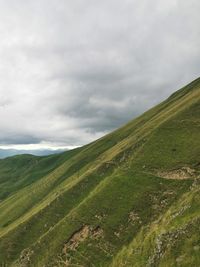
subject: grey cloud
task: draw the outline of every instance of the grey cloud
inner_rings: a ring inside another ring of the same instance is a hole
[[[91,141],[116,128],[162,100],[174,91],[194,79],[199,75],[200,19],[199,14],[200,2],[196,0],[167,0],[157,1],[147,0],[102,0],[70,1],[38,0],[34,1],[26,0],[9,0],[0,2],[0,13],[1,17],[0,36],[2,41],[0,45],[0,123],[1,127],[0,144],[14,144],[47,142],[63,145],[81,145]]]
[[[31,135],[24,135],[23,133],[17,134],[19,133],[10,133],[6,132],[6,134],[4,133],[2,134],[1,132],[0,137],[0,144],[3,145],[15,144],[19,145],[20,144],[36,144],[40,142],[42,140],[39,138],[35,137]]]

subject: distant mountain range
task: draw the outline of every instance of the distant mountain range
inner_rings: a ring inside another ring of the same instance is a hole
[[[15,267],[101,267],[200,267],[200,78],[176,92],[163,102],[117,130],[96,141],[82,147],[55,155],[40,157],[29,155],[20,155],[0,160],[0,266]]]
[[[44,156],[62,152],[65,151],[61,149],[56,150],[46,149],[42,149],[26,150],[10,149],[0,149],[0,159],[12,156],[26,154],[30,154],[38,156]],[[65,150],[66,151],[66,148]]]

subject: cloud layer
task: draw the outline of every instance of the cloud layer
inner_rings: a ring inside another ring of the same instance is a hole
[[[57,1],[53,0],[0,0],[0,15],[1,19],[0,32],[0,145],[5,146],[33,144],[50,147],[56,146],[75,146],[87,143],[114,129],[160,101],[181,86],[198,77],[200,66],[199,50],[200,44],[200,18],[199,14],[200,2],[196,0],[100,0],[81,0],[71,1],[61,0]]]

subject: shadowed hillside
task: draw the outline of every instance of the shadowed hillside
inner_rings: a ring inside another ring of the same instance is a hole
[[[200,79],[197,79],[171,96],[163,102],[121,128],[90,144],[77,149],[58,154],[45,157],[22,155],[0,160],[0,266],[32,267],[74,266],[95,267],[110,266],[114,267],[123,266],[151,267],[158,266],[189,266],[200,267],[200,199],[199,195],[200,157]]]

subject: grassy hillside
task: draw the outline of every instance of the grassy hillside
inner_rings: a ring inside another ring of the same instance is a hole
[[[200,174],[200,78],[176,92],[165,101],[114,132],[86,146],[57,155],[45,157],[38,157],[26,155],[8,158],[0,161],[0,266],[32,267],[79,266],[89,267],[96,266],[136,266],[140,267],[149,266],[200,266],[199,252],[200,244],[199,236],[200,231],[199,226],[200,215],[198,178]]]

